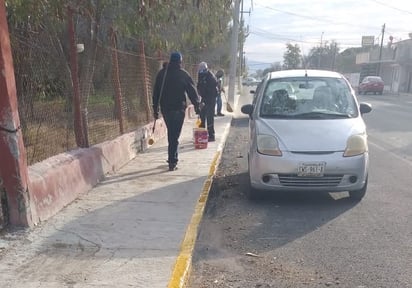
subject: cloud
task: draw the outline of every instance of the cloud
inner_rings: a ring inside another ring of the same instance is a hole
[[[393,0],[389,3],[383,0],[366,0],[362,1],[356,0],[336,1],[314,0],[310,1],[298,0],[254,0],[250,16],[244,13],[245,25],[248,25],[250,34],[246,40],[244,51],[247,59],[264,63],[272,63],[283,60],[283,55],[285,51],[286,43],[298,44],[305,55],[310,49],[323,43],[335,40],[341,48],[354,47],[360,47],[362,36],[375,36],[377,40],[381,36],[382,24],[386,24],[384,43],[388,41],[390,34],[397,41],[408,38],[408,33],[412,31],[405,23],[409,23],[412,13],[412,2],[401,0]],[[248,11],[251,7],[249,1],[244,1],[244,11]]]

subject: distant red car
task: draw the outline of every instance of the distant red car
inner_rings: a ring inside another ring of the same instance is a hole
[[[377,76],[368,76],[363,79],[363,80],[359,85],[358,89],[358,93],[361,94],[366,94],[369,92],[371,92],[375,94],[383,94],[384,87],[384,83],[381,77]]]

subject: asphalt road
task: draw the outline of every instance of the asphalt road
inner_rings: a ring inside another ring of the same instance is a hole
[[[412,182],[412,98],[390,95],[362,95],[359,99],[373,104],[373,112],[364,116],[368,128],[371,163],[368,192],[360,203],[351,203],[346,192],[337,194],[319,193],[294,193],[269,195],[259,202],[252,202],[246,199],[247,179],[246,147],[247,143],[248,119],[240,115],[234,119],[206,210],[195,249],[190,287],[197,288],[226,287],[277,287],[331,287],[370,288],[385,287],[403,288],[412,287],[412,194],[411,190]],[[241,98],[247,103],[250,97],[244,94]]]

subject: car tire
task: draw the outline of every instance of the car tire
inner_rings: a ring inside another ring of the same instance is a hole
[[[257,201],[261,199],[262,199],[263,193],[261,190],[257,189],[252,187],[250,180],[250,177],[249,180],[249,184],[247,188],[246,193],[247,198],[251,201]]]
[[[249,200],[254,201],[260,200],[262,197],[262,191],[253,187],[251,183],[249,159],[248,160],[248,184],[246,188],[246,195]]]
[[[357,190],[349,191],[349,193],[350,199],[357,202],[362,200],[362,199],[365,195],[367,190],[368,182],[368,177],[366,177],[366,180],[364,185],[361,189]]]

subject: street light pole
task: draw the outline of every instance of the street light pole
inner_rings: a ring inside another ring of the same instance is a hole
[[[383,44],[385,28],[385,24],[383,24],[382,29],[382,34],[380,48],[379,55],[379,59],[377,71],[377,76],[380,76],[381,72],[381,66],[382,54]]]
[[[239,23],[240,5],[240,0],[234,0],[235,3],[233,13],[233,23],[231,41],[231,56],[229,76],[228,98],[228,102],[234,106],[235,85],[236,81],[236,73],[238,46]]]

